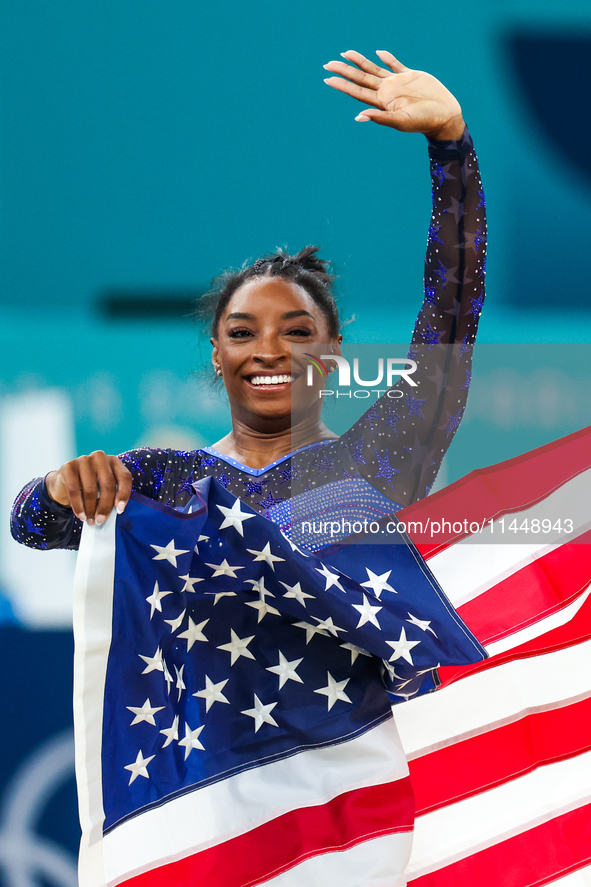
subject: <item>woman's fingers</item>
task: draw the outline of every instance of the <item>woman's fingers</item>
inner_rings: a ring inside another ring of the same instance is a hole
[[[410,70],[400,62],[388,51],[376,51],[376,53],[383,62],[395,73],[403,73]],[[383,73],[387,75],[387,71]]]
[[[102,451],[96,451],[87,456],[82,456],[63,465],[58,472],[51,472],[46,479],[48,494],[61,504],[68,504],[80,520],[85,520],[92,526],[95,521],[101,525],[107,518],[115,506],[120,514],[124,510],[132,490],[132,475],[116,456],[109,456]]]
[[[358,66],[362,71],[380,78],[391,76],[390,72],[385,70],[356,51],[351,50],[341,53],[342,57]],[[387,56],[391,56],[388,52]]]
[[[131,473],[121,461],[116,456],[110,456],[111,464],[117,483],[117,492],[115,498],[115,506],[119,515],[123,512],[131,494],[132,490],[132,482],[133,478]]]
[[[338,77],[331,77],[323,81],[329,86],[347,94],[358,100],[367,104],[377,105],[377,94],[376,90],[360,86]]]
[[[322,66],[332,73],[337,74],[358,85],[372,89],[377,90],[381,82],[381,78],[339,61],[332,61]]]

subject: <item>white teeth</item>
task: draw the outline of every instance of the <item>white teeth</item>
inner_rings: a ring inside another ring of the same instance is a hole
[[[282,375],[277,375],[269,376],[267,375],[255,376],[250,379],[251,384],[256,385],[271,385],[282,384],[295,381],[295,376],[284,374]]]

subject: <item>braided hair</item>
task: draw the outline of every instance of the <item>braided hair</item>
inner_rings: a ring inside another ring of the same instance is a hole
[[[219,322],[233,294],[246,282],[257,277],[280,277],[304,288],[323,313],[327,321],[330,337],[338,336],[340,328],[339,314],[333,287],[335,276],[329,272],[330,263],[317,257],[319,247],[309,245],[293,256],[285,250],[281,249],[272,254],[261,257],[251,264],[246,264],[239,270],[228,270],[215,279],[209,291],[199,298],[195,312],[196,319],[205,326],[209,327],[210,335],[216,338]]]

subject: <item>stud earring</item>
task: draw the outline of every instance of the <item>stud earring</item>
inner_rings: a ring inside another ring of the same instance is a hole
[[[223,375],[221,368],[217,368],[216,371],[217,376],[220,377]]]

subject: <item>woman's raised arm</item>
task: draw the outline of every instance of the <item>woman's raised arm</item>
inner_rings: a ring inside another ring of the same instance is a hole
[[[377,53],[390,70],[381,69],[356,52],[346,52],[343,56],[358,67],[331,61],[325,68],[347,79],[332,77],[326,83],[373,107],[363,111],[356,119],[367,119],[403,131],[424,133],[428,138],[433,194],[433,206],[429,229],[424,276],[425,298],[413,332],[410,356],[417,361],[419,387],[411,390],[400,383],[405,395],[398,399],[382,396],[343,437],[360,473],[374,486],[399,505],[405,506],[427,494],[462,418],[470,382],[472,349],[484,298],[486,239],[485,206],[477,159],[457,101],[441,83],[426,72],[408,70],[387,52]]]

